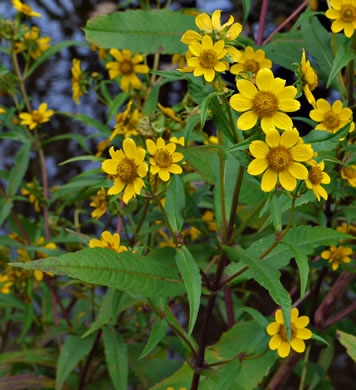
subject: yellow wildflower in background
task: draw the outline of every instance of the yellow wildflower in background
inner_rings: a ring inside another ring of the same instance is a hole
[[[262,130],[266,133],[273,129],[279,128],[285,130],[290,128],[294,125],[291,119],[285,112],[292,112],[297,111],[300,107],[300,103],[294,99],[297,93],[297,89],[293,86],[284,87],[286,81],[279,78],[275,78],[271,70],[265,68],[258,71],[256,78],[257,88],[251,81],[245,80],[237,80],[236,84],[240,93],[233,95],[230,100],[230,104],[233,109],[239,112],[244,112],[239,118],[237,122],[238,128],[242,130],[248,130],[254,127],[260,118]]]
[[[295,352],[301,353],[305,351],[305,344],[304,340],[309,340],[312,336],[312,332],[306,328],[310,321],[309,316],[299,316],[299,312],[297,308],[293,308],[291,312],[291,338],[289,343],[288,340],[286,329],[281,309],[277,310],[275,314],[275,322],[269,324],[266,329],[268,334],[272,337],[269,343],[269,348],[272,350],[277,350],[280,357],[284,358],[289,355],[291,347]]]
[[[108,202],[105,188],[101,188],[97,193],[95,197],[92,198],[92,203],[91,201],[90,206],[95,208],[91,214],[92,217],[98,219],[106,213],[108,206]]]
[[[13,283],[13,281],[9,279],[9,277],[8,275],[4,275],[0,274],[0,293],[5,294],[10,294],[10,289]]]
[[[218,137],[216,136],[209,136],[208,140],[204,140],[204,144],[208,145],[210,144],[214,145],[218,145],[219,144],[218,139]]]
[[[98,52],[99,59],[101,60],[106,59],[107,55],[107,49],[100,48],[100,47],[94,44],[91,44],[90,49]]]
[[[185,65],[186,59],[185,55],[179,54],[174,54],[171,61],[172,65],[177,65],[179,68],[183,68]]]
[[[179,123],[184,123],[184,121],[176,115],[175,111],[171,108],[169,107],[165,107],[158,103],[157,105],[160,110],[167,116],[173,120]]]
[[[34,183],[27,183],[26,186],[28,188],[23,187],[22,189],[21,187],[21,194],[25,196],[28,196],[30,204],[31,203],[33,203],[33,204],[37,213],[38,212],[40,211],[40,199],[37,194],[39,190],[39,186]]]
[[[114,137],[118,134],[126,135],[124,137],[137,136],[138,134],[137,127],[139,123],[139,118],[140,116],[138,108],[131,112],[132,105],[134,100],[130,100],[125,111],[116,115],[116,124],[113,132],[109,138],[109,141],[112,141]]]
[[[330,3],[332,8],[328,9],[325,14],[328,19],[334,20],[332,24],[331,29],[333,33],[337,33],[343,30],[346,37],[351,38],[354,33],[356,26],[356,2],[353,0],[331,0]]]
[[[334,133],[343,127],[352,120],[352,110],[349,108],[343,108],[342,100],[336,100],[331,107],[329,102],[324,99],[318,99],[316,102],[316,108],[310,111],[309,115],[311,119],[317,122],[321,122],[314,129],[319,130],[327,131],[330,133]],[[350,128],[351,133],[354,129],[354,124],[352,121]]]
[[[54,113],[53,109],[47,111],[47,104],[43,103],[39,106],[38,110],[33,110],[32,113],[20,113],[19,116],[20,120],[21,118],[20,124],[29,126],[29,129],[32,130],[38,126],[40,124],[47,122],[49,122],[50,118]]]
[[[303,87],[303,91],[306,98],[310,104],[314,107],[315,105],[315,99],[311,91],[312,91],[317,87],[318,83],[318,77],[316,72],[312,67],[309,60],[306,60],[305,50],[303,48],[303,51],[301,63],[301,68]]]
[[[189,47],[189,49],[194,56],[187,60],[189,66],[194,68],[194,76],[198,77],[199,76],[204,75],[205,80],[209,82],[213,81],[215,77],[215,72],[224,72],[226,68],[225,64],[219,60],[224,58],[227,52],[224,48],[224,41],[220,40],[214,44],[212,39],[209,35],[205,35],[202,40],[202,43],[197,42],[193,42]]]
[[[108,231],[104,231],[101,235],[101,240],[95,239],[90,240],[89,245],[90,248],[100,247],[103,248],[107,248],[112,250],[118,253],[120,253],[128,250],[126,246],[121,246],[120,243],[120,236],[117,232],[113,235]]]
[[[272,61],[266,57],[265,52],[261,49],[259,49],[255,52],[251,46],[247,46],[244,51],[240,51],[241,54],[237,64],[231,65],[230,72],[235,75],[239,75],[242,72],[250,72],[255,76],[259,70],[264,68],[269,69],[272,67]]]
[[[39,38],[40,30],[37,26],[32,26],[31,31],[27,31],[24,36],[25,42],[17,42],[15,46],[16,50],[16,53],[22,52],[27,50],[30,56],[34,59],[36,59],[42,55],[42,53],[46,51],[50,46],[49,41],[50,43],[51,38],[47,36]],[[24,28],[28,30],[27,26]]]
[[[178,138],[174,136],[170,138],[169,141],[174,143],[177,144],[181,145],[183,148],[185,144],[184,136],[183,136],[179,138]]]
[[[41,17],[42,15],[36,12],[34,12],[30,6],[21,2],[20,0],[12,0],[12,3],[15,9],[21,13],[28,15],[26,16],[35,17]]]
[[[339,240],[340,244],[342,242],[349,242],[354,243],[356,239],[356,226],[351,223],[349,224],[345,223],[347,222],[342,222],[342,224],[335,229],[338,231],[353,236],[353,239],[347,239]]]
[[[75,104],[79,104],[79,97],[83,95],[82,80],[83,82],[84,73],[81,71],[80,66],[81,61],[78,59],[73,59],[73,66],[71,70],[72,74],[72,82],[73,100],[77,103]]]
[[[183,154],[175,152],[176,144],[172,143],[165,145],[165,141],[161,137],[157,139],[156,144],[150,139],[146,139],[146,145],[149,152],[152,157],[149,159],[151,165],[150,172],[153,174],[158,174],[161,180],[166,181],[170,180],[170,173],[177,174],[182,174],[182,168],[176,163],[180,161],[184,158]]]
[[[107,62],[106,67],[109,71],[110,79],[115,79],[117,76],[121,75],[120,87],[123,91],[127,91],[131,85],[134,89],[138,89],[142,87],[142,83],[135,73],[143,74],[147,74],[149,71],[149,66],[139,63],[143,61],[143,56],[140,54],[132,57],[132,53],[128,50],[124,50],[120,51],[116,49],[111,49],[110,54],[117,60],[114,62]]]
[[[5,114],[6,112],[6,110],[0,107],[0,114]]]
[[[262,178],[261,187],[262,191],[269,192],[275,188],[278,180],[284,189],[288,191],[293,191],[296,186],[296,179],[305,180],[308,176],[308,171],[306,167],[299,163],[308,161],[313,156],[313,151],[310,145],[306,144],[298,143],[299,135],[297,129],[290,129],[285,131],[281,136],[277,130],[270,130],[266,135],[266,143],[259,140],[253,141],[250,145],[249,149],[251,153],[255,158],[248,166],[248,173],[252,175],[259,175],[266,171]]]
[[[110,148],[109,153],[112,159],[105,160],[102,164],[102,169],[107,173],[114,176],[114,185],[109,189],[108,194],[110,195],[114,195],[118,194],[125,189],[123,199],[123,201],[127,204],[130,199],[140,193],[141,189],[145,185],[142,178],[146,176],[148,168],[147,164],[144,162],[145,154],[145,150],[142,148],[137,148],[135,143],[131,138],[126,138],[123,143],[123,150],[115,151],[113,147]]]
[[[348,247],[338,246],[340,247],[332,246],[331,246],[329,250],[326,250],[321,253],[321,257],[325,260],[327,260],[331,264],[332,270],[337,270],[339,267],[341,263],[350,263],[351,261],[351,256],[353,252],[352,248]]]
[[[214,211],[208,210],[203,214],[202,219],[205,223],[206,222],[208,230],[211,231],[216,231],[216,227],[215,216],[213,212]]]
[[[313,193],[319,202],[321,197],[327,201],[328,195],[325,189],[320,184],[330,184],[330,177],[327,173],[323,172],[325,167],[324,161],[320,163],[315,165],[308,171],[308,176],[305,180],[307,188],[312,189]]]
[[[347,180],[349,184],[353,187],[356,187],[356,165],[354,164],[350,165],[352,166],[342,168],[341,171],[341,175],[342,179]]]

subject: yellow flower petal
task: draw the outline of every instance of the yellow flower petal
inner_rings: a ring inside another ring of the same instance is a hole
[[[277,181],[277,173],[273,171],[270,169],[268,169],[264,174],[262,178],[261,185],[261,187],[262,191],[267,192],[269,192],[275,188]]]
[[[310,339],[312,337],[312,333],[309,329],[305,328],[299,328],[301,329],[297,329],[297,337],[304,340]]]
[[[248,173],[251,175],[258,175],[262,173],[267,169],[268,165],[268,163],[266,159],[259,159],[257,158],[251,162],[248,167]]]
[[[255,125],[257,122],[258,118],[257,114],[252,111],[250,111],[243,113],[238,119],[237,123],[237,127],[241,130],[248,130],[255,126]]]
[[[246,111],[252,108],[252,100],[246,97],[241,94],[236,94],[232,96],[230,100],[230,104],[233,109],[237,111],[242,112]]]
[[[298,329],[303,328],[304,328],[309,324],[310,320],[308,316],[302,316],[298,318],[293,322]]]
[[[253,100],[253,99],[257,94],[258,92],[256,88],[253,83],[247,80],[241,80],[243,79],[236,81],[236,85],[238,89],[241,94],[246,96],[249,100]]]
[[[268,334],[272,336],[278,333],[280,329],[280,324],[276,323],[278,322],[272,322],[274,323],[270,323],[267,327],[266,330]]]
[[[293,162],[289,168],[288,169],[289,173],[297,179],[299,180],[303,180],[307,178],[308,176],[308,171],[305,166],[299,163]]]
[[[266,142],[269,147],[275,147],[279,146],[280,142],[280,137],[281,139],[279,132],[276,130],[271,130],[267,132],[266,137]]]
[[[256,83],[260,91],[272,91],[273,93],[274,81],[274,77],[272,71],[268,69],[265,68],[258,71],[256,78]]]
[[[270,339],[269,344],[269,348],[272,350],[276,350],[280,345],[282,341],[282,340],[278,334],[276,334]]]
[[[289,148],[291,147],[297,143],[299,139],[299,132],[295,129],[291,129],[283,132],[280,138],[280,145],[287,147],[285,148]]]
[[[258,140],[251,142],[249,149],[252,155],[256,158],[262,159],[266,157],[270,149],[269,148],[265,142]]]
[[[289,344],[286,342],[282,341],[282,342],[278,348],[278,355],[283,358],[288,356],[290,352],[290,344]]]
[[[286,170],[279,173],[279,179],[280,183],[284,189],[285,188],[288,191],[292,191],[295,189],[296,185],[296,181],[295,177],[290,174],[289,171]]]
[[[134,141],[130,138],[126,138],[123,143],[123,149],[124,151],[126,156],[130,159],[135,159],[136,151],[136,145]]]
[[[291,346],[296,352],[301,353],[305,351],[305,345],[304,341],[298,338],[295,338],[291,340]]]

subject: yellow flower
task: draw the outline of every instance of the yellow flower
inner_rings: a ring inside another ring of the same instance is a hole
[[[261,124],[262,130],[266,133],[277,127],[283,130],[289,129],[293,126],[292,119],[284,112],[290,112],[297,111],[300,107],[300,103],[294,99],[297,93],[297,89],[292,86],[285,87],[285,81],[279,78],[275,78],[271,70],[265,68],[258,71],[256,78],[257,89],[251,81],[241,79],[236,82],[237,87],[240,93],[233,95],[229,101],[233,109],[240,112],[244,112],[239,118],[237,122],[238,128],[242,130],[248,130],[254,127],[258,119],[261,119]]]
[[[348,167],[345,167],[341,169],[341,175],[342,179],[347,180],[348,182],[352,187],[356,187],[356,165],[354,164]]]
[[[96,44],[91,44],[90,49],[94,51],[98,51],[98,55],[100,60],[106,59],[107,55],[107,50],[99,47],[100,46],[94,45]]]
[[[25,42],[17,42],[15,46],[16,48],[16,52],[22,52],[28,50],[29,55],[34,59],[36,59],[41,56],[42,53],[46,51],[50,47],[49,43],[51,39],[49,36],[45,37],[39,38],[40,30],[37,26],[33,26],[31,30],[26,32],[24,36]],[[27,30],[29,28],[25,27]]]
[[[160,110],[167,116],[173,120],[179,123],[184,123],[184,121],[176,115],[176,114],[173,109],[169,107],[165,107],[158,103],[157,105]]]
[[[128,250],[126,246],[120,246],[120,236],[117,232],[113,235],[108,231],[104,231],[101,235],[101,240],[95,239],[90,240],[89,245],[90,248],[100,247],[103,248],[107,248],[112,250],[118,253],[120,253]]]
[[[181,145],[183,148],[185,144],[184,137],[185,136],[183,136],[179,138],[178,138],[174,136],[175,137],[171,137],[169,141],[174,143],[177,144]]]
[[[82,81],[85,76],[83,72],[81,71],[80,66],[80,62],[82,62],[78,59],[73,59],[73,66],[71,70],[72,74],[72,82],[73,100],[77,103],[75,104],[79,104],[79,97],[83,95]]]
[[[225,57],[227,51],[224,47],[224,41],[220,40],[214,44],[212,39],[209,35],[205,35],[202,40],[202,43],[194,42],[189,46],[189,50],[193,53],[193,57],[189,58],[187,62],[190,67],[194,68],[194,76],[199,76],[204,75],[205,80],[209,82],[213,81],[215,77],[215,71],[220,72],[224,72],[226,68],[225,64],[219,60]]]
[[[96,196],[91,199],[93,200],[90,204],[90,206],[95,207],[95,209],[91,214],[92,217],[98,219],[106,213],[108,206],[108,202],[105,189],[101,188],[97,193]]]
[[[231,66],[230,71],[232,74],[237,75],[243,72],[250,72],[255,76],[259,70],[265,68],[270,69],[272,66],[272,61],[266,58],[265,52],[261,49],[259,49],[255,52],[251,46],[246,46],[245,51],[241,51],[240,59],[237,61],[238,63]]]
[[[312,68],[309,60],[306,60],[305,50],[303,49],[301,64],[302,81],[303,85],[303,91],[308,102],[314,107],[315,107],[315,99],[312,93],[310,92],[312,91],[317,87],[318,83],[318,77],[316,71]]]
[[[6,110],[0,107],[0,114],[5,114],[6,112]]]
[[[297,308],[293,308],[291,312],[291,338],[289,343],[288,341],[287,334],[281,309],[276,310],[275,317],[276,322],[270,323],[267,327],[267,332],[271,337],[269,344],[269,348],[272,350],[278,350],[278,355],[283,358],[287,357],[289,355],[291,347],[295,352],[301,353],[305,351],[305,344],[304,340],[309,340],[312,336],[312,332],[306,328],[310,320],[308,316],[299,316],[299,312]]]
[[[123,49],[122,52],[116,49],[111,49],[110,54],[117,60],[114,62],[107,62],[106,67],[109,71],[110,79],[115,79],[118,75],[122,75],[121,76],[120,86],[123,91],[127,91],[131,84],[133,88],[137,89],[141,88],[142,84],[136,73],[145,74],[149,73],[149,66],[142,64],[138,64],[143,61],[143,56],[139,54],[132,57],[131,51]]]
[[[355,226],[351,224],[348,225],[346,222],[343,222],[342,225],[337,227],[336,229],[337,231],[351,235],[356,239],[356,226]],[[351,239],[352,240],[339,240],[339,242],[350,241],[355,241]]]
[[[208,140],[206,140],[205,139],[204,144],[209,145],[207,144],[217,145],[219,144],[218,139],[218,137],[216,136],[209,136]]]
[[[343,108],[342,101],[340,100],[336,100],[331,107],[329,102],[324,99],[318,99],[316,102],[316,109],[311,110],[309,114],[311,119],[317,122],[321,122],[314,128],[317,130],[322,130],[327,131],[330,133],[334,133],[343,127],[352,120],[352,110],[349,108]],[[354,128],[354,125],[353,121],[350,127],[350,132],[352,132]]]
[[[125,137],[136,136],[138,135],[137,127],[139,123],[139,115],[140,117],[139,111],[137,108],[131,113],[131,108],[134,100],[130,100],[125,111],[116,115],[116,124],[114,130],[109,138],[110,143],[116,135],[119,134],[125,135]]]
[[[186,59],[184,55],[178,54],[174,54],[171,61],[172,65],[176,65],[181,68],[183,68],[185,65]]]
[[[214,213],[210,210],[206,210],[202,217],[202,220],[207,223],[207,227],[209,231],[216,231],[216,223],[214,219],[215,219]]]
[[[321,257],[325,260],[327,260],[331,264],[332,270],[336,270],[338,269],[340,264],[343,263],[350,263],[351,261],[350,254],[351,256],[353,252],[352,248],[340,246],[339,247],[331,246],[329,250],[326,250],[321,253]]]
[[[321,197],[327,201],[328,195],[325,189],[320,184],[330,184],[330,177],[327,173],[323,172],[325,167],[324,161],[320,163],[315,165],[308,171],[308,176],[305,180],[307,188],[312,189],[313,193],[319,202]]]
[[[29,129],[32,130],[40,124],[42,123],[49,122],[50,118],[54,113],[53,109],[47,111],[47,103],[43,103],[39,106],[38,110],[33,110],[32,113],[21,113],[20,112],[19,117],[21,120],[20,124],[29,126]]]
[[[259,140],[253,141],[250,145],[249,149],[251,153],[256,159],[251,162],[248,167],[248,173],[252,175],[258,175],[262,173],[266,170],[262,178],[261,187],[262,191],[269,192],[275,188],[278,179],[283,188],[289,191],[293,191],[296,186],[296,179],[305,180],[308,176],[308,172],[305,166],[299,163],[307,161],[312,157],[313,151],[310,145],[306,144],[298,143],[299,135],[297,129],[290,129],[285,131],[281,136],[277,130],[270,130],[266,135],[266,143]]]
[[[142,178],[146,176],[148,168],[147,164],[144,163],[145,151],[143,148],[137,148],[133,139],[126,138],[123,143],[123,150],[115,151],[113,147],[110,148],[109,153],[112,159],[105,160],[102,164],[102,169],[107,173],[114,176],[114,185],[109,189],[108,194],[110,195],[114,195],[118,194],[125,189],[123,199],[123,201],[127,204],[130,199],[140,193],[141,189],[145,185]]]
[[[28,183],[26,184],[27,188],[21,188],[21,194],[29,197],[29,202],[33,204],[37,213],[38,212],[40,211],[40,199],[38,196],[39,186],[34,183]]]
[[[5,294],[10,294],[10,287],[12,286],[13,282],[14,281],[9,280],[9,279],[8,275],[4,275],[0,274],[0,293]]]
[[[184,157],[181,153],[175,152],[176,144],[172,143],[165,145],[165,141],[161,137],[157,139],[156,144],[152,140],[148,139],[146,141],[146,145],[149,152],[152,156],[149,161],[151,165],[150,172],[153,174],[159,174],[160,179],[167,182],[170,178],[170,173],[177,174],[182,174],[182,168],[176,163],[182,160]]]
[[[183,229],[181,235],[182,233],[182,237],[184,238],[188,236],[190,236],[192,241],[195,241],[201,234],[200,230],[193,226],[192,226],[189,228]]]
[[[20,0],[12,0],[13,5],[15,9],[16,9],[21,13],[25,14],[32,17],[41,17],[42,15],[36,12],[34,12],[30,6],[21,2]]]
[[[346,37],[351,38],[354,33],[356,26],[356,5],[355,1],[351,0],[331,0],[330,3],[332,8],[327,10],[325,14],[327,18],[334,20],[332,24],[331,29],[333,33],[337,33],[343,30]]]

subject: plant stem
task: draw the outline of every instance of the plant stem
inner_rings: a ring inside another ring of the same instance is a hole
[[[269,0],[262,0],[262,6],[260,16],[259,24],[258,28],[257,45],[261,45],[262,43],[264,32],[264,28],[268,10]]]
[[[219,171],[220,197],[220,201],[222,220],[222,225],[223,237],[224,241],[226,239],[227,227],[226,215],[225,198],[225,187],[224,185],[225,181],[224,156],[224,152],[220,150],[219,155]],[[223,145],[223,139],[222,132],[218,130],[218,135],[219,145]]]
[[[170,224],[165,210],[159,198],[154,194],[152,194],[152,195],[156,201],[161,211],[166,225],[172,237],[172,238],[176,244],[180,244],[179,243],[178,239]]]
[[[298,390],[302,390],[304,389],[304,385],[307,369],[307,365],[311,348],[311,345],[309,345],[307,349],[304,357],[303,368],[301,376],[299,388]]]
[[[135,242],[138,237],[140,230],[144,222],[148,211],[150,200],[148,199],[146,199],[144,209],[142,215],[136,228],[135,234],[134,235],[131,241],[131,242],[133,246]]]
[[[342,88],[344,100],[348,98],[348,94],[346,89],[345,86],[341,71],[338,72],[338,77],[341,88]],[[332,34],[333,44],[333,49],[335,58],[338,51],[336,38],[336,34],[334,33]]]

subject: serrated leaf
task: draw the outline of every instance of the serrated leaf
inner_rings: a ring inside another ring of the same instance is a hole
[[[178,53],[185,54],[188,47],[179,41],[187,29],[196,29],[194,21],[194,16],[168,10],[156,10],[152,11],[134,10],[129,10],[125,12],[117,12],[102,16],[89,20],[84,30],[88,41],[94,43],[103,48],[128,49],[135,52],[150,54],[156,53],[167,54],[173,54]]]
[[[160,297],[181,295],[184,291],[184,287],[177,274],[176,270],[172,269],[170,262],[161,262],[149,256],[144,257],[136,253],[127,252],[117,253],[109,249],[103,248],[89,248],[72,253],[65,254],[55,258],[48,258],[34,261],[27,263],[13,263],[10,265],[30,269],[36,269],[60,275],[67,275],[85,282],[103,285],[132,293],[151,297],[158,296]]]
[[[199,114],[195,114],[195,115],[190,116],[185,126],[184,133],[184,140],[185,150],[188,150],[188,146],[190,135],[191,133],[199,122],[200,121],[200,117]]]
[[[166,194],[165,209],[169,222],[174,232],[179,233],[181,230],[184,222],[182,214],[185,206],[185,195],[183,183],[180,177],[176,175],[173,175]]]
[[[337,335],[338,339],[343,346],[345,347],[348,354],[351,358],[352,359],[356,362],[356,336],[347,333],[339,330],[337,330]]]
[[[230,260],[237,262],[240,261],[249,267],[252,278],[258,282],[263,287],[267,289],[271,297],[275,302],[276,304],[281,306],[284,320],[288,336],[289,339],[291,335],[291,299],[286,289],[282,285],[280,281],[280,272],[274,268],[267,262],[253,256],[249,256],[248,252],[239,247],[229,248],[231,247],[224,247],[224,249],[228,255]]]
[[[78,364],[89,352],[93,345],[95,336],[93,335],[85,339],[81,339],[79,336],[69,335],[66,339],[60,351],[60,354],[58,360],[56,374],[56,390],[61,390],[64,383],[68,376],[74,369]]]
[[[233,361],[228,364],[220,370],[219,375],[220,373],[220,378],[216,386],[215,390],[229,390],[234,384],[236,378],[240,373],[242,367],[242,363],[238,360],[237,361]]]
[[[141,359],[150,354],[153,350],[165,336],[167,333],[168,328],[168,324],[166,320],[162,319],[158,319],[155,323],[152,328],[149,338],[142,353],[140,354],[139,359]]]
[[[330,85],[336,76],[338,72],[342,70],[350,61],[356,58],[356,55],[352,48],[343,45],[338,48],[338,49],[335,57],[333,63],[331,71],[329,77],[327,81],[326,88],[329,88]]]
[[[183,246],[183,247],[177,250],[175,258],[177,266],[181,275],[183,279],[184,285],[188,295],[189,307],[189,327],[188,334],[190,335],[194,327],[198,313],[200,305],[201,289],[201,281],[200,272],[199,268],[187,247]]]
[[[117,331],[112,326],[108,326],[103,329],[103,334],[105,353],[106,361],[110,376],[111,379],[114,386],[115,390],[127,390],[128,386],[128,353],[127,346],[122,338]]]

